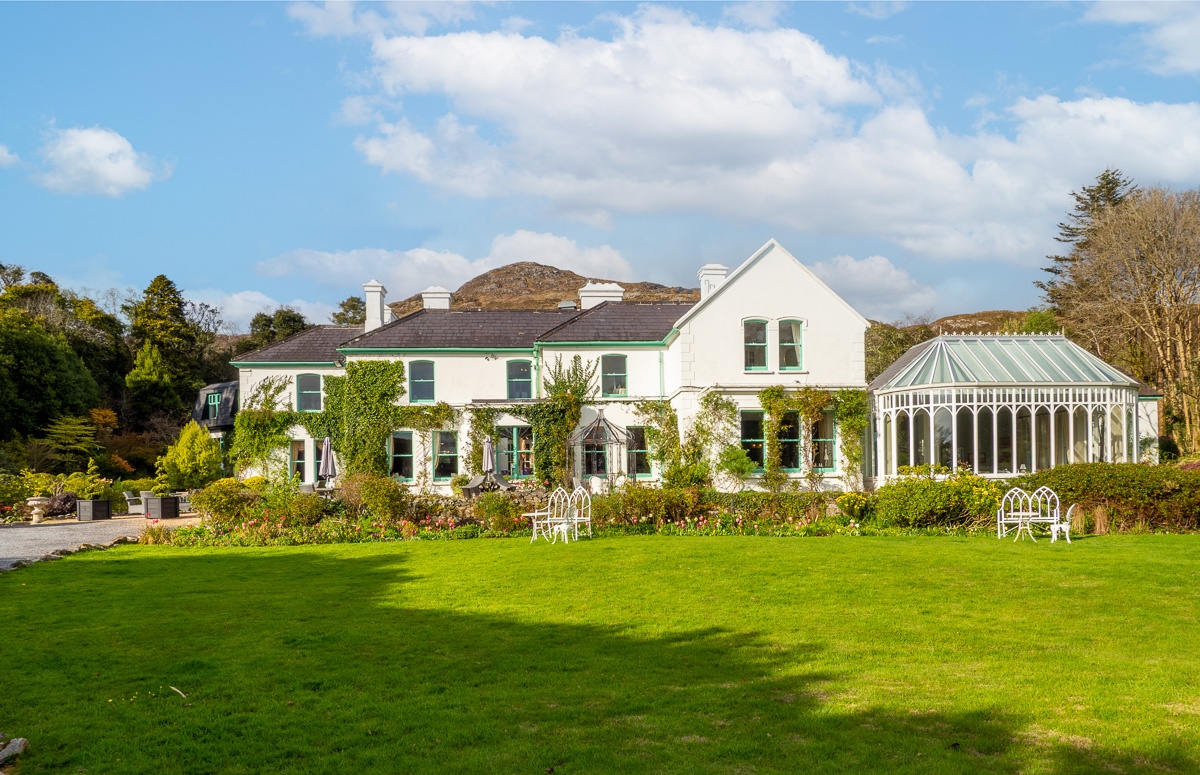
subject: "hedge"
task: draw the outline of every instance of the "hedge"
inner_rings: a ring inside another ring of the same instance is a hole
[[[1048,486],[1058,495],[1064,515],[1071,504],[1076,503],[1085,511],[1084,518],[1089,517],[1099,506],[1105,509],[1112,530],[1162,530],[1179,531],[1200,529],[1200,472],[1166,465],[1154,466],[1135,463],[1086,463],[1061,466],[1010,480],[1007,484],[1031,491],[1041,486]]]

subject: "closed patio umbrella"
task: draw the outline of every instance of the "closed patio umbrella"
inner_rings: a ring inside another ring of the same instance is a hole
[[[336,477],[337,473],[332,447],[331,438],[327,435],[322,442],[322,458],[318,476],[328,481]]]
[[[492,473],[495,469],[495,460],[494,445],[490,436],[484,439],[482,455],[482,471],[485,473]]]

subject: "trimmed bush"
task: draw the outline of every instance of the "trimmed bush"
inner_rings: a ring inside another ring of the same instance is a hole
[[[515,528],[518,520],[523,511],[521,504],[504,494],[497,492],[484,492],[474,501],[473,508],[476,519],[487,526],[490,530],[498,532],[506,532]]]
[[[1200,472],[1172,466],[1131,463],[1082,463],[1057,467],[1012,480],[1007,484],[1031,491],[1041,486],[1049,486],[1059,497],[1063,513],[1075,502],[1084,510],[1090,527],[1098,532],[1101,526],[1113,531],[1147,530],[1171,530],[1176,531],[1200,529]],[[1106,516],[1107,526],[1096,525],[1096,509],[1102,507]]]
[[[212,483],[193,496],[191,501],[194,509],[205,519],[217,526],[226,529],[242,522],[248,518],[252,504],[256,502],[260,496],[244,487],[242,483],[233,478],[225,478]]]
[[[44,509],[46,516],[50,517],[59,516],[65,516],[72,513],[76,510],[77,494],[68,490],[64,492],[51,496]]]
[[[916,475],[895,480],[879,488],[875,497],[874,517],[879,526],[909,528],[946,527],[952,528],[977,526],[993,522],[1003,490],[999,483],[968,473],[958,473],[939,478]]]

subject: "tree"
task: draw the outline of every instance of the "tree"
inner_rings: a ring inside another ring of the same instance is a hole
[[[96,428],[84,417],[59,417],[48,427],[45,440],[53,447],[55,459],[71,470],[81,469],[83,465],[96,451]]]
[[[196,332],[187,319],[186,303],[181,293],[171,280],[160,274],[154,278],[144,292],[141,299],[126,305],[125,310],[130,320],[131,333],[139,347],[149,342],[159,349],[167,359],[184,358],[191,354],[196,343]]]
[[[183,408],[179,393],[177,372],[168,366],[158,346],[147,340],[138,351],[133,368],[124,379],[129,392],[132,420],[141,428],[154,412],[178,414]]]
[[[1126,178],[1119,169],[1108,168],[1097,176],[1095,184],[1071,193],[1075,203],[1074,211],[1068,214],[1065,221],[1058,224],[1059,234],[1055,239],[1060,243],[1071,246],[1068,254],[1047,256],[1052,265],[1043,268],[1052,278],[1034,284],[1044,292],[1044,298],[1051,312],[1060,314],[1063,295],[1071,290],[1069,286],[1072,282],[1079,282],[1080,278],[1072,279],[1071,268],[1088,248],[1089,240],[1097,219],[1105,210],[1118,206],[1128,198],[1137,194],[1139,190],[1130,178]]]
[[[365,324],[366,308],[364,299],[359,296],[351,296],[339,303],[339,311],[330,316],[333,324],[341,326],[355,326]]]
[[[283,306],[271,313],[259,312],[250,321],[250,335],[238,342],[235,352],[242,354],[264,347],[313,327],[303,314],[289,307]]]
[[[222,458],[220,444],[195,422],[191,420],[181,431],[177,440],[159,460],[157,466],[159,473],[165,476],[168,486],[174,489],[198,489],[221,477],[222,473]]]
[[[906,318],[891,324],[872,321],[865,335],[865,352],[866,380],[869,384],[902,355],[915,345],[934,337],[936,333],[925,318]]]
[[[1182,437],[1177,440],[1186,453],[1200,449],[1200,377],[1196,352],[1200,342],[1200,190],[1174,192],[1160,187],[1130,194],[1121,203],[1098,212],[1059,287],[1062,315],[1069,328],[1099,356],[1164,390],[1166,425],[1175,427]]]

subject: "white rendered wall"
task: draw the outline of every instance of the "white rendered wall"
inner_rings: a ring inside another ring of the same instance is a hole
[[[1158,463],[1159,450],[1158,439],[1160,434],[1159,421],[1159,400],[1138,400],[1137,405],[1137,420],[1139,451],[1140,459],[1146,462]],[[1147,442],[1148,446],[1143,453],[1141,445],[1142,439],[1151,438],[1153,442]]]

